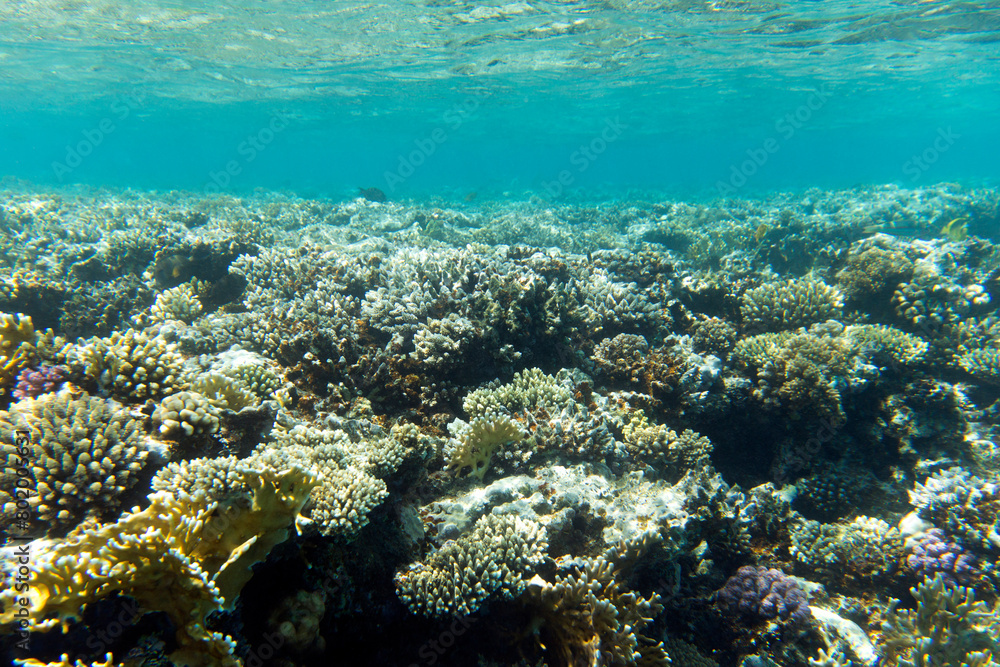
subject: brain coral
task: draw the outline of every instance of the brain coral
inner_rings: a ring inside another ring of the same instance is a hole
[[[34,510],[52,535],[74,526],[86,518],[114,515],[120,506],[122,494],[134,485],[148,455],[141,443],[141,422],[115,402],[84,394],[80,395],[65,390],[57,394],[46,394],[36,399],[26,398],[12,405],[9,411],[0,412],[0,429],[5,457],[11,454],[15,430],[29,433],[32,467],[37,493]],[[4,492],[0,494],[5,506],[13,500]],[[5,511],[4,517],[14,516],[12,511]]]
[[[770,619],[776,618],[798,624],[807,623],[810,616],[807,594],[797,585],[795,581],[777,569],[751,566],[742,566],[716,594],[716,599],[723,608],[733,613],[737,613],[747,618]]]

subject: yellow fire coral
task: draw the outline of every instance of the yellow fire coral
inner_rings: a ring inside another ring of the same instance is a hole
[[[457,437],[452,439],[449,443],[446,455],[448,459],[448,470],[458,476],[464,469],[471,468],[471,474],[482,480],[494,454],[502,445],[522,440],[525,434],[516,423],[506,416],[495,416],[491,418],[478,418],[468,425],[461,422],[453,423],[450,427]]]
[[[6,313],[0,313],[0,387],[9,386],[19,371],[26,366],[33,350],[36,335],[31,318],[23,315],[14,315]]]
[[[115,523],[80,529],[65,540],[47,543],[31,560],[32,584],[27,593],[15,594],[13,585],[0,592],[0,625],[14,624],[20,606],[27,606],[35,631],[61,626],[66,631],[71,621],[80,619],[86,605],[116,593],[132,596],[145,612],[164,611],[176,627],[177,650],[170,656],[175,663],[195,667],[237,667],[241,662],[232,654],[233,642],[223,634],[206,630],[206,618],[214,611],[230,608],[251,575],[251,566],[265,557],[273,547],[287,538],[289,524],[299,523],[301,510],[316,482],[312,475],[296,468],[281,473],[272,469],[238,472],[241,490],[216,499],[204,491],[193,493],[160,491],[150,495],[150,505],[143,511],[134,510]]]

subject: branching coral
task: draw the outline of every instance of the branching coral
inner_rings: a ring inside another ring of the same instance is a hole
[[[537,640],[545,649],[547,664],[560,667],[572,667],[578,665],[605,665],[617,667],[655,667],[669,665],[671,661],[662,645],[644,636],[641,632],[663,609],[656,592],[646,598],[630,590],[621,582],[621,574],[613,563],[603,557],[581,559],[560,558],[557,562],[559,569],[552,584],[536,575],[530,582],[520,600],[531,611]]]
[[[87,375],[96,380],[99,385],[118,397],[133,400],[159,397],[167,393],[177,385],[182,358],[177,351],[176,344],[130,329],[123,333],[115,332],[108,338],[92,340],[83,350]]]
[[[13,315],[6,313],[0,313],[0,391],[5,392],[7,387],[12,384],[19,371],[30,364],[33,354],[36,335],[31,318],[23,315]]]
[[[16,432],[23,432],[27,437],[32,453],[30,458],[37,495],[30,499],[34,512],[52,534],[58,534],[88,518],[109,517],[120,507],[122,494],[135,484],[148,455],[141,442],[141,422],[115,402],[64,390],[57,394],[46,394],[36,399],[26,398],[12,405],[9,411],[0,412],[0,433],[3,441],[0,447],[5,457],[12,456]],[[6,492],[10,476],[12,482],[14,466],[4,466],[1,500],[7,505],[3,515],[7,521],[14,516],[12,499]]]
[[[824,321],[839,316],[843,303],[843,295],[839,289],[827,285],[820,280],[811,278],[806,278],[777,283],[767,283],[744,293],[740,302],[740,308],[745,328],[760,330],[785,330]]]
[[[910,590],[917,604],[915,610],[897,610],[898,599],[891,604],[882,627],[888,666],[893,667],[996,667],[994,656],[1000,655],[1000,624],[996,608],[990,609],[983,601],[976,601],[973,589],[947,585],[943,575],[939,574],[933,578],[925,578],[922,583]]]
[[[395,580],[398,595],[413,612],[429,616],[463,616],[475,612],[487,599],[501,591],[508,595],[519,595],[526,583],[523,578],[544,558],[547,545],[544,529],[538,523],[509,515],[486,515],[478,520],[470,533],[456,541],[450,541],[426,560],[397,573]]]
[[[48,544],[31,558],[32,584],[25,596],[35,630],[48,630],[60,624],[64,629],[80,618],[89,604],[117,593],[132,596],[146,612],[164,611],[176,628],[177,649],[170,656],[175,662],[193,667],[237,667],[240,663],[232,654],[234,644],[227,636],[205,628],[209,613],[231,607],[251,574],[250,567],[286,538],[316,482],[314,477],[298,468],[281,472],[265,470],[235,473],[240,491],[212,500],[202,491],[194,493],[159,491],[150,495],[150,505],[143,511],[134,510],[115,523],[86,528],[61,541]],[[16,623],[20,601],[15,602],[14,586],[8,585],[0,594],[0,624]]]

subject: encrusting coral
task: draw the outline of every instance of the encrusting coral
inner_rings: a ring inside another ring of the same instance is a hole
[[[163,611],[175,626],[177,647],[170,657],[176,663],[193,667],[238,667],[241,663],[233,654],[234,642],[223,634],[206,629],[208,615],[215,611],[231,608],[251,573],[250,566],[266,557],[273,547],[287,538],[289,526],[301,522],[300,512],[317,480],[299,468],[281,472],[265,469],[237,472],[233,481],[240,490],[213,499],[203,490],[194,493],[159,491],[150,495],[147,509],[135,509],[115,523],[84,527],[62,540],[49,543],[31,558],[32,584],[24,595],[28,604],[22,606],[11,584],[0,591],[0,626],[17,623],[17,610],[26,605],[36,631],[44,631],[80,620],[87,605],[117,593],[133,597],[145,612]]]

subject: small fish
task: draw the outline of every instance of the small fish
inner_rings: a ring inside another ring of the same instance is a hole
[[[968,218],[956,218],[947,223],[939,232],[950,241],[955,242],[961,242],[968,238],[968,229],[967,231],[968,222]]]
[[[921,227],[913,226],[878,224],[862,227],[862,231],[867,234],[873,234],[882,233],[899,237],[919,237],[927,234],[927,230]]]
[[[770,227],[765,223],[761,223],[756,229],[754,233],[754,238],[755,242],[760,243],[770,229]]]
[[[384,203],[388,201],[386,194],[380,189],[376,187],[366,188],[358,187],[361,196],[369,202]]]

